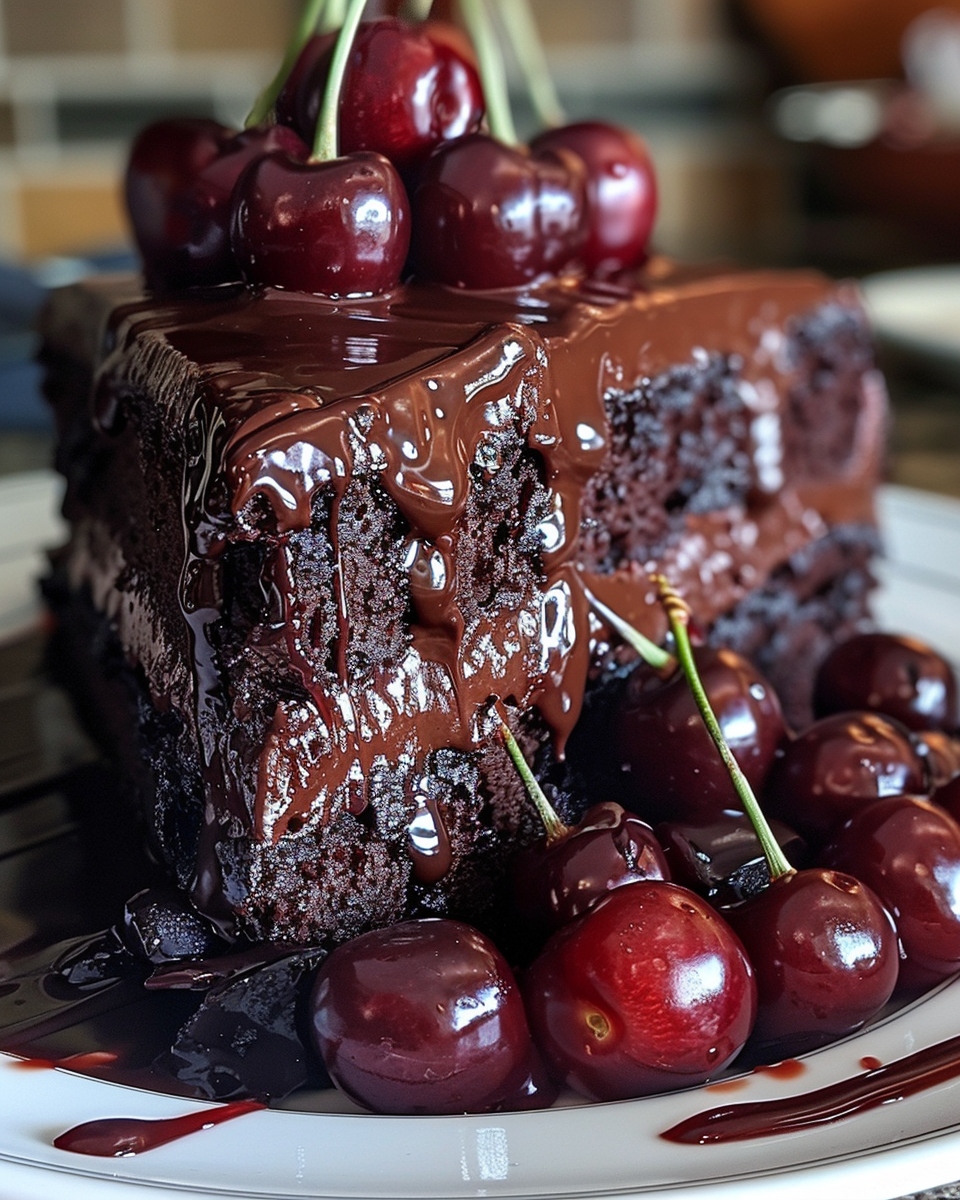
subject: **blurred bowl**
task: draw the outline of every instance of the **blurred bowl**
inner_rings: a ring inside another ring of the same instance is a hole
[[[911,364],[956,388],[960,388],[960,265],[887,272],[871,276],[863,281],[862,287],[868,311],[881,341]]]

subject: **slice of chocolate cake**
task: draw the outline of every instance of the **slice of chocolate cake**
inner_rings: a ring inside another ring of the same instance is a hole
[[[558,282],[525,293],[465,294],[420,284],[351,304],[271,290],[258,295],[229,288],[169,301],[140,299],[123,283],[78,285],[54,295],[44,322],[47,391],[56,411],[72,538],[56,562],[50,590],[73,675],[135,781],[151,837],[179,883],[224,929],[301,944],[346,937],[416,912],[486,919],[506,857],[533,829],[521,786],[485,719],[492,695],[513,708],[528,752],[551,762],[564,812],[577,808],[579,785],[560,760],[588,692],[602,687],[624,656],[590,601],[595,597],[656,638],[664,632],[649,573],[661,569],[685,592],[703,628],[754,657],[774,678],[795,717],[804,714],[814,665],[836,638],[864,619],[874,541],[873,497],[884,430],[884,395],[856,294],[814,275],[691,273],[655,259],[630,288]]]

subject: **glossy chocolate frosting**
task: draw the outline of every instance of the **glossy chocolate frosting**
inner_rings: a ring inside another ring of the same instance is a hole
[[[791,450],[810,373],[794,330],[829,309],[862,327],[856,295],[813,274],[685,272],[656,259],[642,275],[614,287],[558,282],[524,293],[466,294],[414,283],[383,297],[346,304],[274,290],[257,295],[229,290],[172,300],[139,299],[110,309],[100,349],[92,353],[89,311],[116,298],[109,288],[64,296],[47,319],[52,351],[94,358],[92,421],[95,440],[144,452],[144,428],[157,420],[177,460],[144,466],[178,480],[184,549],[176,570],[176,613],[130,556],[131,532],[101,514],[74,482],[66,505],[75,523],[69,577],[109,617],[128,659],[142,671],[154,706],[178,711],[197,741],[206,798],[192,890],[198,903],[228,925],[236,910],[258,937],[324,933],[332,918],[307,915],[295,930],[271,908],[270,892],[292,884],[287,867],[258,876],[258,853],[236,855],[238,842],[270,848],[322,835],[345,814],[361,818],[384,771],[402,779],[406,818],[386,837],[390,887],[440,884],[470,840],[448,829],[449,809],[424,763],[437,750],[477,756],[488,746],[487,705],[497,695],[521,715],[535,710],[559,757],[580,712],[592,663],[610,635],[589,600],[592,594],[656,638],[664,632],[648,574],[665,569],[706,626],[767,580],[786,560],[838,524],[873,521],[872,497],[883,430],[884,392],[876,374],[857,365],[844,384],[846,421],[823,460]],[[601,488],[630,505],[634,448],[617,446],[612,407],[677,405],[684,385],[691,417],[666,453],[683,455],[721,398],[734,415],[714,438],[741,480],[715,505],[664,499],[656,543],[628,539],[614,556],[591,549],[611,507]],[[515,556],[514,586],[484,596],[472,538],[477,519],[501,524],[500,553]],[[239,555],[256,554],[258,606],[235,650],[225,629]],[[354,539],[369,507],[391,512],[382,563]],[[288,681],[264,697],[237,679],[272,673]],[[250,732],[258,697],[270,706],[262,739]],[[398,596],[389,618],[377,615],[379,590]],[[498,493],[500,472],[512,473],[517,486]],[[501,493],[516,509],[495,511]]]

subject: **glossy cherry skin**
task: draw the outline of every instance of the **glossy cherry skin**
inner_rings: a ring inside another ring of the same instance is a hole
[[[853,814],[820,857],[825,864],[854,875],[873,890],[893,916],[901,948],[900,985],[909,990],[927,987],[960,969],[960,826],[943,808],[918,797],[902,796],[881,799]]]
[[[502,1106],[507,1098],[521,1103],[534,1053],[520,992],[511,971],[493,943],[472,927],[452,920],[424,919],[369,932],[335,949],[319,970],[310,999],[310,1036],[335,1084],[363,1106],[380,1113],[427,1114],[485,1112]]]
[[[550,934],[584,912],[600,898],[616,888],[646,879],[669,880],[670,875],[663,853],[651,828],[614,802],[603,802],[590,808],[565,838],[548,845],[543,841],[519,853],[512,863],[511,876],[514,915],[532,941],[541,942]]]
[[[665,680],[643,663],[631,673],[612,722],[613,745],[611,750],[623,791],[619,798],[651,824],[668,820],[712,820],[725,810],[740,811],[740,804],[721,759],[703,723],[683,674],[678,671]],[[731,650],[697,647],[693,652],[702,682],[729,746],[755,791],[762,786],[787,728],[774,689],[747,660]]]
[[[386,156],[399,168],[409,168],[424,160],[436,146],[477,130],[484,112],[483,90],[470,51],[455,29],[437,21],[412,26],[391,17],[362,24],[356,35],[342,89],[339,117],[339,146],[342,154],[373,150]],[[313,140],[331,60],[333,40],[329,35],[315,38],[305,48],[277,105],[278,120],[289,120],[306,141]]]
[[[294,132],[281,126],[248,130],[238,133],[211,121],[182,119],[158,122],[144,130],[133,144],[125,180],[127,205],[149,286],[159,290],[239,281],[241,275],[230,245],[231,195],[239,177],[251,162],[269,152],[282,151],[298,159],[306,159],[309,150]]]
[[[764,791],[765,810],[794,827],[814,845],[819,845],[859,808],[883,797],[924,791],[924,768],[907,730],[896,721],[876,713],[850,712],[822,718],[785,745],[772,769]]]
[[[389,290],[398,283],[409,246],[410,220],[407,196],[395,168],[381,155],[363,153],[319,163],[300,163],[282,154],[268,155],[254,162],[236,185],[232,244],[246,283],[343,298],[376,294]]]
[[[956,677],[949,663],[928,645],[914,638],[878,632],[857,635],[837,646],[824,661],[815,677],[814,706],[818,716],[857,709],[880,712],[898,720],[910,730],[934,729],[952,731],[958,727],[958,693]]]
[[[562,151],[532,155],[522,149],[508,146],[482,134],[472,134],[439,148],[424,166],[414,196],[414,261],[418,275],[454,287],[481,289],[516,287],[562,271],[577,258],[585,237],[585,167],[576,156]]]
[[[604,276],[639,265],[645,258],[657,208],[656,176],[644,141],[631,131],[605,122],[586,121],[549,130],[539,135],[531,144],[532,153],[563,148],[577,153],[587,168],[587,237],[579,257],[590,274]]]
[[[960,739],[938,730],[915,732],[913,742],[924,767],[927,786],[925,790],[932,793],[960,775]]]
[[[672,821],[659,823],[654,832],[663,850],[672,881],[689,888],[720,908],[739,903],[763,891],[770,883],[769,867],[760,842],[748,817],[743,813],[725,812],[708,821]],[[771,829],[790,863],[799,863],[805,854],[805,844],[796,832],[777,821],[770,821]]]
[[[753,971],[740,942],[722,918],[702,899],[672,883],[649,881],[618,888],[582,916],[554,934],[525,977],[524,990],[533,1032],[550,1066],[564,1083],[594,1100],[624,1099],[702,1082],[735,1058],[752,1029],[757,999]]]
[[[956,775],[933,792],[930,800],[946,809],[955,820],[960,821],[960,775]]]
[[[755,969],[759,1005],[751,1045],[782,1058],[799,1054],[856,1031],[883,1009],[896,987],[899,965],[897,934],[891,917],[873,891],[851,876],[832,870],[810,869],[781,877],[758,895],[723,912],[725,917],[739,936]]]

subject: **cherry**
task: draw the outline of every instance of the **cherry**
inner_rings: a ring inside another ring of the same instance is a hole
[[[670,874],[663,852],[651,828],[617,803],[608,801],[593,805],[573,828],[558,840],[551,842],[549,838],[519,853],[513,861],[511,874],[513,907],[517,917],[538,941],[581,914],[613,889],[644,880],[669,880]]]
[[[642,662],[630,674],[612,723],[614,765],[620,768],[624,803],[652,823],[668,820],[711,820],[726,809],[740,810],[740,802],[697,711],[696,704],[681,670],[666,679]],[[730,650],[698,647],[693,651],[697,668],[727,742],[750,783],[757,789],[763,784],[787,728],[774,689],[746,659]]]
[[[923,763],[927,785],[924,791],[932,791],[943,787],[960,774],[960,739],[938,730],[915,732],[913,742],[918,755]]]
[[[931,800],[945,809],[954,819],[960,822],[960,774],[953,777],[933,792]]]
[[[960,969],[960,826],[944,809],[917,797],[898,796],[881,799],[853,813],[823,853],[822,862],[839,870],[852,872],[873,890],[893,915],[901,947],[900,983],[907,989],[924,988]]]
[[[422,162],[436,146],[477,130],[484,112],[482,87],[468,47],[455,28],[436,21],[412,26],[390,17],[361,25],[353,44],[338,111],[341,152],[373,151],[386,155],[397,167],[408,168]],[[291,124],[307,140],[313,140],[330,66],[334,38],[328,35],[315,37],[304,49],[278,101],[277,118]]]
[[[751,1043],[756,1049],[775,1048],[778,1057],[796,1055],[858,1030],[884,1007],[896,987],[899,965],[897,935],[893,920],[873,891],[851,876],[830,870],[810,869],[779,876],[762,892],[723,913],[740,938],[757,972],[758,1012]]]
[[[388,290],[398,283],[408,249],[410,223],[407,197],[396,170],[380,154],[364,153],[320,162],[299,162],[283,154],[266,155],[252,164],[238,182],[234,196],[233,247],[246,283],[340,297],[370,295]]]
[[[497,713],[504,742],[543,823],[546,835],[539,843],[520,851],[511,864],[512,909],[527,943],[538,947],[548,935],[580,914],[613,889],[645,879],[670,879],[663,853],[650,827],[612,801],[593,805],[574,827],[566,825],[558,816],[537,781],[504,719],[502,710]]]
[[[567,149],[577,154],[587,166],[587,237],[579,257],[589,273],[602,276],[639,265],[643,261],[656,214],[657,194],[654,170],[645,143],[631,131],[605,122],[587,121],[548,130],[533,140],[530,150],[535,154],[547,150]]]
[[[235,132],[210,120],[179,119],[158,122],[146,128],[134,142],[126,174],[126,201],[149,286],[159,290],[196,285],[212,285],[240,280],[240,273],[230,245],[231,195],[239,176],[252,161],[265,154],[280,150],[294,158],[305,159],[309,151],[296,134],[280,125]]]
[[[308,143],[312,142],[315,132],[336,34],[330,32],[311,36],[303,46],[277,96],[274,105],[274,115],[278,123],[291,127]],[[305,107],[305,98],[302,94],[309,79],[310,85],[311,110]],[[322,68],[323,80],[313,79],[314,73]]]
[[[857,635],[837,646],[822,663],[815,680],[814,705],[818,716],[852,710],[876,711],[896,719],[911,730],[955,730],[958,724],[958,697],[957,680],[949,663],[926,644],[914,638],[878,632]]]
[[[770,812],[800,831],[812,843],[819,844],[858,808],[885,796],[924,791],[924,769],[907,730],[895,720],[873,712],[850,712],[821,718],[784,747],[767,780],[763,796]]]
[[[601,1100],[622,1099],[702,1082],[722,1069],[738,1054],[752,1028],[757,1000],[753,972],[740,943],[723,919],[702,899],[670,882],[648,881],[616,889],[579,918],[554,934],[527,974],[523,987],[534,1035],[549,1063],[566,1085],[591,1098]]]
[[[750,819],[743,813],[725,812],[708,821],[682,822],[678,821],[664,822],[656,826],[654,833],[660,844],[673,881],[689,888],[719,907],[738,903],[762,891],[770,884],[769,866]],[[770,821],[771,829],[787,857],[796,860],[803,857],[806,848],[800,836],[780,822]]]
[[[891,995],[897,979],[896,934],[881,901],[853,877],[817,870],[795,871],[782,852],[748,782],[727,743],[698,674],[688,631],[691,610],[663,577],[658,578],[659,593],[677,649],[677,655],[699,713],[760,841],[769,865],[770,886],[727,912],[732,927],[744,936],[757,977],[757,1018],[754,1045],[776,1045],[779,1055],[795,1054],[861,1027],[882,1008]]]
[[[533,154],[478,133],[441,146],[425,164],[414,197],[414,259],[419,275],[455,287],[482,289],[515,287],[564,270],[578,255],[585,236],[585,167],[575,155],[564,151]]]
[[[533,1050],[520,992],[502,955],[482,933],[457,921],[427,918],[369,932],[336,948],[318,971],[310,1002],[310,1037],[335,1084],[363,1106],[380,1113],[432,1114],[492,1111],[509,1101],[537,1103],[539,1070],[531,1066]]]

